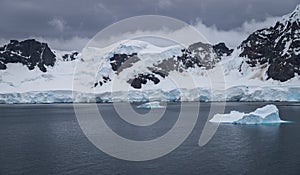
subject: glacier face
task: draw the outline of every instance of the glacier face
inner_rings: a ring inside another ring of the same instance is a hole
[[[210,122],[217,123],[222,123],[241,124],[245,124],[249,125],[258,124],[271,124],[284,123],[288,122],[286,121],[281,120],[279,116],[279,112],[278,108],[274,105],[267,105],[265,106],[257,109],[253,112],[249,113],[245,113],[236,111],[232,111],[228,114],[216,114],[210,121]]]
[[[153,90],[138,91],[134,90],[130,91],[109,92],[101,93],[92,93],[76,92],[68,90],[35,91],[33,92],[7,93],[0,93],[0,103],[5,104],[32,103],[69,103],[73,102],[78,103],[88,103],[97,102],[104,103],[129,101],[130,102],[142,102],[165,101],[163,102],[194,101],[206,102],[213,101],[220,102],[220,101],[243,102],[267,101],[271,102],[275,101],[300,102],[300,88],[290,87],[254,87],[238,86],[229,88],[224,97],[224,91],[215,91],[213,94],[209,88],[183,89],[176,89],[168,91],[164,91],[159,89]]]

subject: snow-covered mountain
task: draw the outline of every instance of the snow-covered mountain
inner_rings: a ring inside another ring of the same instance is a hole
[[[12,40],[7,44],[1,47],[0,48],[0,93],[11,93],[35,91],[64,90],[72,90],[72,78],[76,62],[80,57],[81,54],[75,51],[71,52],[65,51],[59,51],[50,49],[46,43],[41,43],[33,39],[22,41]]]
[[[184,79],[187,73],[188,73],[194,77],[199,77],[200,74],[204,74],[206,70],[214,68],[216,63],[220,62],[223,56],[232,54],[230,50],[226,47],[224,43],[213,46],[212,45],[199,42],[191,45],[187,48],[183,48],[182,46],[178,45],[167,47],[159,47],[147,42],[134,40],[117,45],[115,49],[107,53],[104,53],[92,47],[89,52],[94,54],[90,55],[90,57],[95,57],[102,54],[104,58],[97,61],[101,66],[93,87],[101,91],[107,89],[111,89],[112,80],[116,78],[121,79],[129,84],[134,89],[158,89],[171,90],[175,88],[172,84],[170,77],[177,79]]]
[[[293,12],[285,16],[272,27],[256,31],[252,34],[235,49],[229,49],[223,42],[215,45],[200,42],[184,47],[180,45],[173,45],[166,47],[161,47],[149,42],[134,40],[114,44],[107,50],[91,47],[85,48],[85,54],[76,51],[70,52],[51,50],[47,44],[32,40],[18,41],[14,40],[0,48],[0,103],[17,103],[22,102],[26,103],[43,102],[72,102],[73,79],[81,78],[80,86],[86,89],[78,93],[78,97],[75,101],[80,102],[97,101],[101,102],[110,101],[149,101],[153,100],[174,101],[209,101],[213,100],[222,101],[300,101],[300,6]],[[76,73],[78,77],[74,77],[74,72],[79,64],[85,64],[86,68]],[[224,89],[218,85],[225,81],[224,87],[227,91],[224,97]],[[96,75],[90,72],[96,65],[97,69]],[[96,96],[90,96],[90,92],[97,94]],[[221,75],[219,68],[223,68]]]
[[[239,47],[242,51],[239,56],[248,58],[244,61],[252,67],[267,67],[267,78],[270,79],[278,80],[283,82],[289,80],[294,77],[300,75],[300,5],[298,5],[296,9],[292,13],[285,16],[273,26],[269,28],[259,30],[250,35]]]

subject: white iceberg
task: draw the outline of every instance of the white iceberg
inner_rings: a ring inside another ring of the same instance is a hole
[[[161,105],[161,102],[147,102],[149,103],[145,103],[141,105],[137,106],[137,108],[144,108],[148,109],[157,108],[165,108],[165,106]]]
[[[245,113],[236,111],[231,111],[230,114],[216,114],[210,121],[210,122],[217,123],[222,123],[241,124],[269,124],[284,123],[288,122],[280,119],[279,115],[279,111],[278,108],[274,105],[267,105],[265,106],[257,109],[253,112],[249,113]]]

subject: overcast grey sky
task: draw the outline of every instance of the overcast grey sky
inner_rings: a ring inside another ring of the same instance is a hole
[[[256,21],[262,21],[269,17],[280,16],[289,13],[294,10],[296,5],[300,3],[300,0],[161,0],[163,1],[155,0],[0,0],[0,39],[7,39],[36,37],[56,39],[85,38],[89,38],[93,36],[100,30],[109,25],[122,19],[138,15],[145,15],[150,14],[170,16],[184,21],[193,24],[200,20],[206,26],[215,26],[217,30],[228,31],[240,27],[247,21],[255,20]]]

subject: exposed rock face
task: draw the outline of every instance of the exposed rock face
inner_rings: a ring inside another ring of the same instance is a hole
[[[285,16],[282,21],[277,22],[275,26],[268,28],[259,30],[250,35],[250,36],[238,47],[242,49],[241,57],[247,57],[247,63],[252,67],[260,66],[266,64],[269,66],[267,72],[268,78],[269,78],[283,82],[288,80],[292,78],[296,75],[300,75],[300,6],[298,6],[294,12],[289,15]]]
[[[135,79],[131,79],[127,82],[130,83],[131,86],[137,89],[138,89],[142,88],[142,84],[146,84],[148,81],[152,81],[155,84],[157,84],[161,81],[153,74],[139,74],[139,75],[134,78]]]
[[[77,52],[73,52],[69,54],[64,54],[62,57],[63,61],[72,61],[78,59],[78,57],[79,53]]]
[[[226,44],[222,42],[222,43],[217,44],[213,46],[213,48],[216,53],[219,57],[226,56],[230,56],[232,54],[233,50],[234,49],[230,49],[225,45]]]
[[[128,55],[126,54],[114,54],[114,56],[110,58],[110,63],[113,70],[117,72],[117,73],[122,72],[123,69],[129,68],[135,63],[141,60],[137,57],[137,53],[133,53]]]
[[[41,43],[33,39],[29,39],[31,40],[26,40],[20,42],[16,40],[11,40],[9,44],[5,45],[2,47],[0,47],[0,69],[5,69],[7,68],[6,64],[9,63],[21,63],[26,66],[27,66],[29,70],[34,70],[37,66],[41,71],[46,72],[47,70],[46,66],[54,66],[56,60],[56,56],[55,55],[51,50],[46,43]]]
[[[111,81],[110,77],[104,76],[102,76],[102,81],[97,81],[99,82],[94,83],[94,87],[97,87],[98,85],[101,86],[106,83],[110,81]]]

